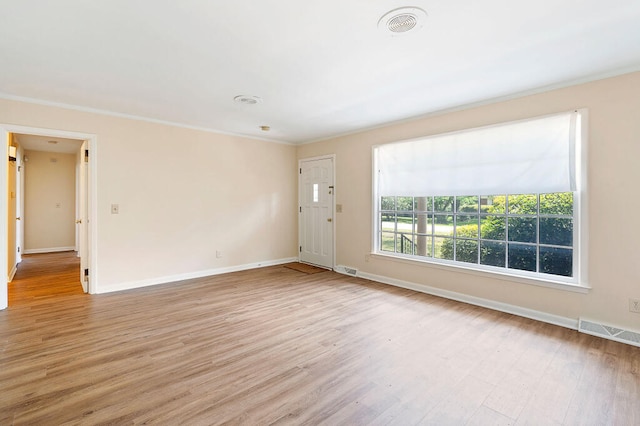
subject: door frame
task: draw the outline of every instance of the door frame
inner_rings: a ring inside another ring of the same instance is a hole
[[[77,255],[80,259],[80,267],[79,278],[85,293],[89,292],[87,277],[84,272],[89,266],[89,256],[90,250],[88,246],[89,240],[88,236],[89,208],[89,183],[90,169],[88,161],[90,157],[89,142],[85,139],[81,144],[77,152],[76,161],[76,217],[76,239]]]
[[[333,187],[332,207],[332,215],[333,219],[331,228],[332,236],[332,258],[331,260],[332,264],[331,268],[335,271],[336,263],[336,193],[336,154],[328,154],[319,156],[298,159],[298,170],[301,170],[303,162],[305,162],[330,159],[332,163],[332,177],[334,188]],[[302,226],[303,226],[300,215],[300,209],[302,205],[301,191],[302,183],[302,176],[299,171],[298,176],[298,246],[302,246],[302,237],[303,233]],[[300,251],[298,251],[298,259],[300,262]]]
[[[98,225],[97,202],[97,135],[87,133],[0,123],[0,139],[4,140],[5,150],[4,158],[0,159],[0,225],[6,231],[0,234],[0,272],[0,296],[0,310],[8,308],[8,286],[6,273],[8,266],[8,238],[6,229],[8,222],[8,184],[7,179],[8,159],[8,146],[7,142],[9,133],[19,133],[43,136],[87,140],[89,145],[89,158],[90,170],[88,190],[88,212],[87,216],[89,221],[88,240],[88,256],[89,274],[88,293],[93,294],[97,293],[97,233]]]
[[[18,198],[17,205],[17,210],[19,210],[19,216],[21,219],[17,225],[16,230],[16,244],[20,250],[16,250],[16,264],[19,264],[22,260],[22,256],[24,248],[24,185],[25,181],[24,166],[24,148],[20,145],[17,150],[17,163],[19,167],[18,174],[20,179],[16,179],[16,183],[17,187],[16,194]]]

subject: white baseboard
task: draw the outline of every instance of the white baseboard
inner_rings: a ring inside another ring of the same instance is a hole
[[[578,330],[578,320],[551,314],[496,301],[477,297],[416,283],[401,280],[359,271],[354,275],[373,281],[445,298],[515,315],[567,328],[574,330]],[[355,274],[346,273],[341,271],[351,271],[356,269],[343,266],[338,266],[335,271],[352,276]]]
[[[169,276],[159,277],[143,280],[126,282],[110,285],[106,288],[99,287],[96,291],[97,294],[100,294],[133,289],[156,285],[181,281],[190,279],[199,278],[247,270],[263,267],[279,265],[298,261],[296,257],[289,258],[279,259],[240,265],[179,274]]]
[[[18,264],[14,265],[12,269],[9,273],[7,278],[7,282],[12,282],[13,278],[14,278],[17,271],[17,265]]]
[[[32,254],[51,253],[56,252],[75,251],[75,246],[70,246],[72,247],[55,247],[51,248],[29,249],[25,249],[23,253],[24,254]]]

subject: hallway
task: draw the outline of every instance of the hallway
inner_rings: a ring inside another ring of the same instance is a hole
[[[26,303],[33,304],[40,300],[49,301],[53,298],[63,295],[84,294],[79,279],[80,269],[80,259],[74,251],[63,252],[23,255],[22,260],[18,267],[16,275],[8,287],[9,308]]]

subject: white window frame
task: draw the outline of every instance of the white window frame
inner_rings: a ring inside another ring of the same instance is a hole
[[[372,248],[371,255],[377,257],[402,263],[419,264],[458,272],[547,287],[582,293],[586,293],[590,288],[588,284],[588,234],[587,229],[588,223],[588,175],[587,171],[588,123],[588,111],[585,107],[575,111],[579,113],[579,119],[577,127],[578,134],[576,146],[576,191],[574,191],[573,214],[573,277],[564,277],[535,272],[524,271],[441,259],[381,251],[380,244],[380,196],[378,196],[376,151],[379,145],[372,146]],[[467,194],[471,195],[491,195],[489,194]],[[401,196],[404,194],[395,194]],[[451,134],[458,132],[446,133]]]

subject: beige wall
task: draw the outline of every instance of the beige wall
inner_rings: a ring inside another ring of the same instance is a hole
[[[28,253],[67,250],[72,250],[75,246],[75,192],[76,155],[26,150],[25,155],[29,160],[24,164],[25,182],[25,210],[24,217],[25,223],[24,252]]]
[[[188,274],[212,271],[285,259],[297,256],[296,205],[296,150],[293,146],[266,142],[122,118],[15,101],[0,100],[0,123],[97,134],[97,171],[97,221],[96,280],[92,283],[102,292],[154,283]],[[110,213],[110,204],[119,204],[120,213],[114,216]],[[222,252],[222,257],[216,258],[216,250]]]
[[[343,205],[343,213],[337,213],[336,258],[338,264],[357,268],[364,272],[509,304],[571,319],[583,318],[640,331],[640,315],[629,312],[628,298],[640,298],[640,270],[637,265],[638,246],[640,231],[632,216],[640,210],[640,197],[636,197],[633,184],[640,180],[640,170],[637,163],[640,156],[640,72],[436,116],[428,117],[299,147],[298,159],[336,153],[336,202]],[[371,153],[373,145],[575,109],[584,107],[589,110],[588,215],[589,260],[588,265],[589,284],[592,288],[588,294],[580,294],[511,281],[451,271],[424,264],[371,257],[366,262],[365,257],[372,249]]]

